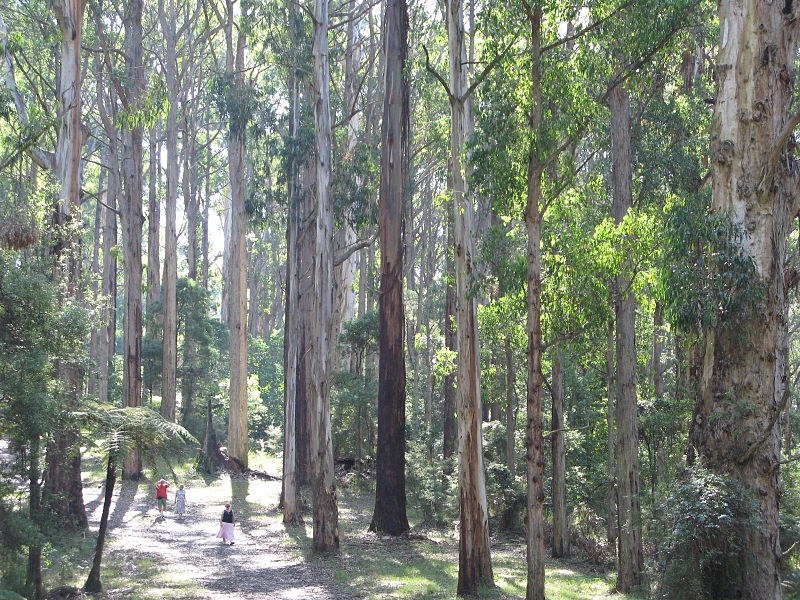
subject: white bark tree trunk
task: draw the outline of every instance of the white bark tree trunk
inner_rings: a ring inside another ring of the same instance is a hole
[[[458,450],[460,501],[458,595],[476,594],[480,585],[494,585],[489,540],[488,515],[483,459],[482,416],[479,367],[480,355],[478,343],[476,299],[469,292],[474,269],[473,227],[474,209],[466,178],[466,143],[472,131],[471,101],[467,96],[466,49],[462,0],[448,0],[446,7],[449,59],[449,76],[451,119],[450,152],[453,193],[455,280],[458,361],[456,402],[458,417]]]
[[[329,552],[339,550],[338,514],[334,479],[330,403],[329,343],[332,302],[331,290],[333,261],[332,252],[333,228],[333,210],[331,192],[331,125],[329,87],[330,83],[328,50],[329,0],[315,0],[314,13],[313,59],[315,103],[316,195],[316,226],[314,231],[315,247],[313,263],[315,335],[309,340],[312,372],[310,378],[310,442],[313,512],[313,549],[317,552]]]
[[[730,596],[776,600],[782,598],[779,570],[782,558],[778,527],[780,434],[777,423],[784,396],[786,355],[781,346],[781,330],[788,317],[784,274],[787,240],[800,200],[800,187],[794,143],[787,144],[800,120],[800,113],[792,114],[793,84],[800,31],[800,3],[790,1],[778,4],[748,0],[722,0],[718,5],[721,33],[716,70],[718,87],[711,132],[712,200],[714,210],[727,215],[746,233],[736,240],[742,253],[752,259],[755,269],[751,286],[761,286],[762,293],[748,313],[738,315],[738,321],[722,320],[709,333],[700,395],[689,436],[707,468],[737,478],[758,503],[760,523],[744,532],[745,551],[741,553],[742,567],[732,578]],[[750,408],[746,413],[737,408],[745,403]]]
[[[229,314],[230,342],[230,407],[228,427],[228,453],[246,467],[248,463],[247,346],[247,269],[246,238],[247,222],[245,210],[246,188],[245,137],[247,120],[242,114],[231,120],[228,151],[231,199],[230,210]],[[238,27],[235,58],[229,54],[227,64],[229,71],[233,75],[238,94],[244,94],[245,44],[245,28]],[[226,4],[228,8],[227,35],[231,36],[234,29],[234,4],[232,0],[227,0]]]
[[[164,266],[162,292],[162,304],[163,322],[162,387],[161,414],[169,421],[174,422],[176,417],[177,373],[177,203],[179,172],[178,139],[178,117],[179,93],[177,77],[177,15],[174,0],[169,0],[169,5],[165,9],[164,0],[159,0],[158,10],[159,18],[166,45],[164,69],[166,76],[168,107],[166,121],[166,138],[167,160],[166,171],[165,236]]]

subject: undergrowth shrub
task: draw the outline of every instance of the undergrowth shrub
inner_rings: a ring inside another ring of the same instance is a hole
[[[757,505],[751,493],[733,478],[713,473],[697,465],[688,470],[677,482],[661,509],[662,518],[656,530],[663,533],[658,542],[656,557],[657,584],[654,598],[676,600],[720,600],[735,597],[733,587],[742,574],[752,571],[753,556],[746,548],[747,532],[759,526]]]
[[[420,511],[424,524],[437,527],[445,525],[454,518],[458,499],[457,473],[454,467],[454,459],[440,459],[441,454],[435,450],[431,452],[429,445],[424,438],[409,442],[407,452],[407,496],[410,507]]]

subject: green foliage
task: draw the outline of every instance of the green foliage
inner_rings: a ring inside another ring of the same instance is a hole
[[[211,82],[213,96],[219,113],[222,119],[228,122],[231,136],[236,137],[243,136],[251,119],[258,106],[257,90],[250,86],[237,83],[235,73],[224,72],[216,75]]]
[[[440,451],[435,451],[431,440],[423,436],[418,440],[410,441],[407,446],[406,459],[407,482],[406,480],[407,498],[410,507],[420,511],[424,524],[436,526],[446,525],[454,517],[457,506],[458,493],[456,472],[453,458],[443,459]]]
[[[268,339],[250,338],[248,353],[249,373],[256,376],[258,381],[258,395],[249,407],[249,434],[251,439],[270,444],[272,450],[279,451],[282,441],[281,431],[283,422],[284,381],[283,358],[283,331],[275,331]]]
[[[692,197],[683,202],[674,202],[666,208],[666,230],[664,234],[664,263],[661,267],[666,311],[670,319],[680,330],[698,335],[715,327],[734,328],[749,319],[763,294],[763,285],[759,279],[752,259],[742,248],[745,233],[724,214],[708,212],[703,197]]]
[[[755,498],[734,478],[713,473],[700,466],[691,467],[680,479],[661,510],[663,516],[656,531],[663,532],[658,542],[657,561],[658,580],[655,597],[673,600],[721,600],[734,597],[737,581],[752,568],[753,557],[747,546],[748,532],[760,526],[756,516],[759,512]]]

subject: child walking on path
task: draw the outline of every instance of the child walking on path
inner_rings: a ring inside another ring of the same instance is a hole
[[[230,541],[230,545],[234,545],[234,527],[235,521],[230,502],[225,504],[225,509],[222,514],[220,522],[220,528],[216,537],[222,538],[223,544],[224,544]]]
[[[178,489],[175,493],[175,505],[174,510],[178,517],[182,518],[186,508],[186,493],[184,489],[184,485],[180,484]]]
[[[157,482],[156,487],[156,494],[157,506],[160,514],[163,515],[164,510],[166,509],[167,501],[167,490],[169,486],[168,482],[162,478]]]

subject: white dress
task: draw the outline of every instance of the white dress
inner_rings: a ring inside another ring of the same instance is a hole
[[[180,490],[176,490],[175,513],[181,515],[185,512],[186,507],[185,500],[185,490]]]

